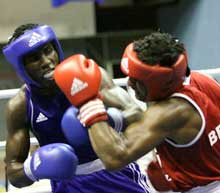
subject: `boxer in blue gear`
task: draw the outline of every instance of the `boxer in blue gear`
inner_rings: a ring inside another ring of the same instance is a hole
[[[74,147],[66,138],[61,128],[61,121],[64,113],[71,105],[62,92],[58,89],[53,78],[53,73],[55,68],[63,59],[63,52],[59,43],[51,27],[44,25],[29,24],[18,27],[6,46],[3,49],[3,53],[8,62],[12,64],[21,80],[25,83],[20,89],[16,96],[9,100],[6,109],[6,120],[8,133],[6,147],[6,162],[8,178],[12,185],[18,187],[22,187],[30,185],[36,180],[43,179],[51,179],[52,193],[132,193],[144,193],[148,192],[148,186],[146,182],[146,177],[141,174],[137,164],[133,163],[116,172],[111,172],[104,170],[101,162],[95,154],[90,144],[83,144],[78,147]],[[137,119],[139,110],[134,104],[132,112],[126,111],[128,104],[132,106],[132,101],[127,102],[123,102],[124,98],[131,99],[124,93],[121,97],[115,96],[115,90],[111,90],[113,83],[103,68],[101,73],[106,73],[104,77],[108,77],[103,82],[103,100],[109,101],[109,106],[118,102],[124,112],[124,116],[131,116],[128,120]],[[32,157],[28,157],[30,145],[30,130],[39,141],[40,147],[33,153]],[[59,160],[58,162],[53,162],[46,156],[49,155]],[[55,171],[59,166],[59,173],[54,173],[53,167]],[[64,175],[68,169],[70,169],[68,174]],[[46,172],[47,164],[50,169]],[[67,160],[62,164],[63,158]]]

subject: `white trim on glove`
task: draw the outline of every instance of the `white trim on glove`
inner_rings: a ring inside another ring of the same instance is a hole
[[[23,165],[24,172],[27,177],[33,181],[37,181],[36,177],[33,175],[31,168],[31,162],[32,158],[30,155],[25,161]]]

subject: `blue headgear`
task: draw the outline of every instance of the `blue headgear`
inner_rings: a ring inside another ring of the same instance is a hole
[[[56,49],[59,55],[59,58],[60,62],[64,59],[64,55],[60,44],[52,28],[46,25],[42,25],[27,31],[22,35],[5,47],[3,49],[3,53],[8,62],[12,64],[20,78],[28,85],[32,85],[34,86],[41,87],[41,85],[35,81],[31,79],[31,78],[27,73],[24,66],[23,57],[27,54],[38,49],[40,47],[47,43],[52,42]]]

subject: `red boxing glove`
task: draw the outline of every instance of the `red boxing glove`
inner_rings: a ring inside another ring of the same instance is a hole
[[[98,65],[91,59],[87,59],[84,55],[78,54],[76,54],[66,59],[61,63],[57,66],[54,72],[54,78],[58,86],[65,95],[74,106],[78,107],[80,106],[89,100],[96,97],[98,95],[99,89],[101,82],[101,73]]]
[[[87,127],[90,126],[96,122],[103,121],[107,121],[108,119],[108,117],[107,112],[103,103],[103,101],[98,98],[96,98],[89,101],[80,107],[79,111],[78,118],[83,125]]]

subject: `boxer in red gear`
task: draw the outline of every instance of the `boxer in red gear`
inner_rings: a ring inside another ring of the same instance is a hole
[[[216,81],[205,75],[195,72],[190,72],[187,62],[186,51],[183,44],[178,40],[166,33],[155,32],[148,35],[143,38],[128,45],[123,56],[121,66],[123,73],[129,76],[129,84],[135,91],[135,97],[148,104],[148,108],[143,114],[140,120],[129,125],[124,132],[119,134],[112,129],[107,122],[97,122],[90,126],[89,130],[89,134],[93,147],[97,154],[109,170],[118,170],[127,164],[137,159],[156,148],[159,168],[168,183],[156,183],[152,180],[154,186],[157,190],[164,191],[170,190],[180,192],[220,192],[220,167],[219,163],[220,159],[220,145],[219,141],[220,121],[220,86]],[[155,176],[150,172],[155,172],[150,164],[149,172],[150,176]]]

